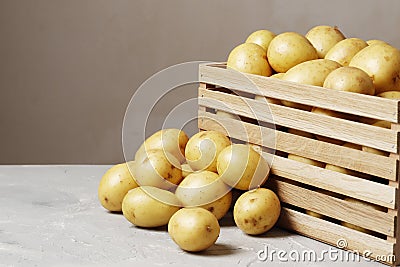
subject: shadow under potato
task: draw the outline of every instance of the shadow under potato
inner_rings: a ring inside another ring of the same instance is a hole
[[[203,251],[199,252],[187,252],[194,255],[205,256],[213,256],[230,255],[237,254],[241,252],[241,248],[227,244],[220,243],[216,243],[209,248]]]

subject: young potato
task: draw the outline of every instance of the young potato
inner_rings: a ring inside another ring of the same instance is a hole
[[[182,178],[182,171],[181,166],[178,160],[171,154],[166,151],[159,149],[147,150],[147,156],[141,159],[141,161],[136,161],[135,164],[136,165],[134,173],[136,180],[140,186],[144,186],[145,185],[152,186],[163,189],[170,189],[174,187],[181,182]]]
[[[375,88],[372,79],[363,70],[353,67],[345,66],[332,71],[326,78],[322,87],[338,90],[370,95],[375,95]]]
[[[185,153],[187,160],[187,162],[194,171],[201,170],[206,170],[216,172],[217,170],[217,158],[219,154],[223,149],[231,144],[231,143],[228,137],[221,133],[216,131],[202,131],[192,136],[189,140],[186,146]]]
[[[270,42],[267,53],[267,57],[270,64],[273,69],[277,72],[283,73],[287,71],[294,66],[295,66],[303,62],[319,58],[317,52],[310,42],[302,35],[298,33],[292,32],[286,32],[278,35]]]
[[[355,55],[356,54],[364,48],[368,46],[368,45],[364,40],[357,38],[349,38],[341,41],[335,44],[328,52],[325,56],[324,58],[327,59],[332,60],[337,62],[343,66],[348,66],[351,60]]]
[[[389,156],[390,153],[388,152],[373,148],[365,146],[362,146],[362,151],[379,155],[384,156]],[[372,125],[379,127],[390,129],[391,127],[391,123],[387,121],[381,121],[383,120],[373,123]],[[392,93],[390,92],[386,92],[382,94]],[[400,92],[396,92],[399,93],[400,95]]]
[[[217,169],[221,179],[230,186],[242,190],[247,190],[259,187],[265,183],[268,178],[270,167],[266,160],[249,145],[239,144],[234,144],[227,147],[219,154],[217,162]]]
[[[314,160],[307,158],[303,157],[293,154],[289,154],[288,157],[288,159],[294,160],[300,162],[311,165],[323,168],[325,167],[325,163]]]
[[[162,226],[167,224],[173,214],[179,210],[181,205],[179,201],[173,193],[151,186],[143,186],[130,190],[123,199],[122,208],[123,214],[128,221],[137,226],[149,228]]]
[[[258,44],[252,43],[244,43],[234,48],[230,53],[228,57],[227,64],[227,68],[231,68],[240,72],[247,73],[264,76],[269,76],[272,74],[272,70],[268,62],[267,57],[266,50]]]
[[[204,250],[212,246],[216,241],[220,232],[220,227],[218,221],[212,213],[202,208],[182,208],[172,216],[168,224],[168,232],[172,239],[181,249],[192,252],[196,252]]]
[[[198,171],[200,172],[193,173],[189,175],[180,183],[175,192],[176,197],[180,200],[184,207],[200,207],[208,210],[214,214],[219,221],[228,211],[232,200],[232,194],[229,187],[222,181],[216,173],[208,171]]]
[[[245,42],[248,43],[254,43],[260,46],[261,46],[266,52],[271,41],[276,35],[276,34],[268,30],[259,30],[254,32],[249,35]]]
[[[270,76],[271,78],[282,79],[285,74],[286,73],[276,73]]]
[[[349,65],[363,70],[372,78],[375,88],[377,94],[388,91],[400,91],[400,50],[387,44],[376,44],[364,48],[353,57]]]
[[[138,185],[135,180],[130,171],[130,168],[133,168],[134,162],[128,162],[115,165],[106,171],[101,180],[98,189],[98,198],[102,206],[109,211],[118,212],[122,210],[122,201],[127,192],[132,189],[138,187]]]
[[[171,128],[173,129],[164,129],[157,132],[145,140],[145,141],[138,150],[135,155],[135,160],[139,161],[147,156],[146,151],[153,149],[162,149],[170,153],[175,157],[182,163],[185,159],[184,154],[186,144],[188,141],[188,137],[184,131],[177,129]]]
[[[181,165],[182,171],[182,177],[184,178],[188,176],[190,174],[194,172],[191,168],[189,164],[183,164]]]
[[[320,25],[311,29],[307,32],[306,37],[316,49],[318,54],[318,58],[324,58],[330,49],[339,42],[345,39],[345,37],[341,31],[336,27]]]
[[[382,93],[381,93],[377,95],[377,96],[390,99],[400,99],[400,91],[387,91]]]
[[[234,220],[237,226],[245,233],[251,235],[256,235],[264,233],[271,229],[275,224],[280,216],[281,207],[279,199],[273,191],[265,188],[259,188],[243,193],[237,200],[234,207]]]

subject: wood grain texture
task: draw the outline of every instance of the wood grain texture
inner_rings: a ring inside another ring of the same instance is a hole
[[[344,239],[347,243],[346,249],[351,250],[356,250],[362,253],[367,250],[371,252],[371,257],[374,258],[378,255],[392,255],[394,247],[392,242],[375,237],[334,223],[310,216],[306,214],[286,208],[283,208],[278,223],[279,226],[310,237],[335,246],[339,239]],[[392,264],[392,262],[385,262],[388,264]]]
[[[267,187],[272,189],[278,194],[280,201],[302,208],[343,221],[348,222],[361,227],[390,236],[394,236],[395,230],[395,216],[386,212],[377,210],[372,207],[356,205],[355,204],[341,199],[295,185],[282,180],[281,178],[274,176],[268,180]]]
[[[226,69],[225,63],[208,65],[204,64],[200,65],[199,70],[199,81],[229,88],[233,88],[258,95],[262,95],[273,98],[283,100],[334,110],[350,114],[394,122],[399,122],[399,100],[386,99],[378,97],[334,90],[315,86],[305,85],[285,81],[256,75],[240,73],[230,69]]]
[[[336,165],[345,168],[361,172],[395,181],[397,179],[396,173],[398,162],[396,159],[382,156],[333,144],[288,133],[244,122],[231,118],[222,117],[215,114],[204,112],[199,109],[198,118],[199,128],[221,131],[237,139],[246,140],[249,142],[262,146],[271,147],[277,150]]]
[[[206,90],[200,88],[198,101],[200,106],[204,106],[217,109],[266,122],[300,130],[324,136],[374,148],[390,152],[397,152],[397,132],[388,129],[364,124],[333,117],[318,114],[274,104],[267,105],[263,102],[252,99],[244,98],[230,94],[226,94],[221,92]]]

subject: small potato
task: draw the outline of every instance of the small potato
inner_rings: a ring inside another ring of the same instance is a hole
[[[220,227],[218,221],[212,213],[202,208],[182,208],[172,216],[168,224],[168,232],[172,239],[181,249],[192,252],[196,252],[204,250],[212,246],[218,238],[220,231]]]
[[[325,163],[314,160],[307,158],[292,154],[289,154],[288,157],[288,159],[294,160],[299,162],[315,166],[323,168],[325,167]]]
[[[167,224],[172,215],[180,209],[181,204],[174,194],[168,191],[149,186],[143,186],[130,190],[123,199],[122,208],[123,214],[128,221],[137,226],[144,227],[159,227]]]
[[[339,42],[345,39],[345,37],[341,31],[336,27],[321,25],[315,27],[311,29],[307,32],[306,37],[316,49],[318,54],[318,58],[324,58],[330,49]]]
[[[237,226],[245,233],[251,235],[256,235],[264,233],[271,229],[275,224],[280,216],[281,207],[279,199],[273,191],[265,188],[259,188],[243,193],[237,200],[234,207],[234,220]]]
[[[388,156],[391,154],[388,152],[377,149],[365,146],[362,146],[362,151],[375,154],[378,155],[384,156]],[[387,121],[383,121],[381,120],[371,124],[375,126],[384,128],[389,129],[391,128],[391,123]],[[386,92],[382,94],[391,93],[393,92]],[[400,93],[400,92],[396,92],[399,93]]]
[[[267,57],[266,50],[258,44],[250,43],[244,43],[234,48],[230,53],[228,57],[227,64],[227,68],[230,68],[240,72],[258,75],[265,76],[269,76],[272,74],[272,70],[268,62]]]
[[[138,150],[135,155],[135,160],[139,161],[146,156],[146,151],[153,149],[162,149],[170,153],[182,163],[185,159],[184,154],[186,144],[188,141],[188,137],[184,131],[177,129],[171,128],[173,129],[164,129],[157,132],[145,140],[145,141]]]
[[[128,162],[115,165],[106,171],[101,180],[98,189],[98,198],[102,206],[106,209],[110,211],[117,212],[122,210],[122,201],[127,192],[132,189],[138,187],[138,185],[135,180],[130,171],[130,168],[133,168],[134,162]]]
[[[400,91],[388,91],[381,93],[376,96],[378,96],[383,98],[394,99],[400,99]]]
[[[335,44],[328,52],[325,56],[324,58],[327,59],[335,61],[344,66],[348,66],[351,60],[355,55],[356,54],[364,48],[368,46],[368,45],[364,40],[357,38],[349,38],[341,41]]]
[[[268,178],[270,167],[266,160],[249,145],[239,144],[234,144],[227,147],[219,154],[217,162],[217,169],[221,179],[230,186],[242,190],[247,190],[259,187],[265,183]]]
[[[270,64],[273,69],[277,72],[283,73],[287,71],[294,66],[295,66],[303,62],[319,58],[317,52],[310,42],[302,35],[298,33],[292,32],[286,32],[278,35],[270,42],[267,53],[267,57]]]
[[[192,136],[189,140],[186,146],[185,153],[187,160],[187,162],[194,171],[201,170],[206,170],[216,172],[217,170],[217,158],[219,154],[223,149],[231,144],[231,143],[228,137],[221,133],[216,131],[202,131]]]
[[[190,165],[186,164],[182,164],[181,166],[182,170],[182,177],[184,178],[186,177],[190,174],[194,172],[191,168]]]
[[[140,186],[144,186],[145,185],[152,186],[163,189],[169,189],[174,187],[181,182],[182,178],[182,173],[181,166],[178,160],[171,154],[166,151],[159,149],[156,149],[147,151],[147,156],[143,158],[140,162],[135,162],[136,167],[134,173],[136,180]]]
[[[365,72],[358,68],[345,66],[332,71],[326,78],[322,87],[338,90],[370,95],[375,95],[375,88],[372,79]]]
[[[249,35],[245,42],[248,43],[254,43],[261,46],[266,52],[271,41],[276,35],[272,32],[268,30],[259,30],[254,32]]]
[[[200,207],[208,210],[214,214],[217,219],[221,219],[228,211],[232,200],[232,194],[229,187],[224,183],[216,173],[208,171],[198,171],[200,172],[193,173],[189,175],[180,183],[175,192],[176,197],[180,200],[184,207]]]

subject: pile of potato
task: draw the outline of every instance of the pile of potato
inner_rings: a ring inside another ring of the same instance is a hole
[[[183,250],[195,252],[206,249],[215,243],[220,233],[219,220],[225,215],[234,203],[233,214],[235,223],[244,232],[251,235],[255,235],[264,233],[271,229],[278,220],[281,208],[279,199],[273,191],[261,187],[267,181],[270,171],[270,166],[261,154],[252,145],[238,144],[232,144],[229,138],[220,132],[212,131],[202,131],[194,135],[189,139],[184,131],[177,129],[165,129],[159,131],[148,138],[137,151],[134,160],[114,166],[107,171],[102,178],[98,189],[98,197],[103,207],[110,211],[117,212],[121,211],[127,220],[136,226],[148,228],[163,226],[168,224],[168,231],[171,237]],[[232,189],[243,192],[233,204]]]

